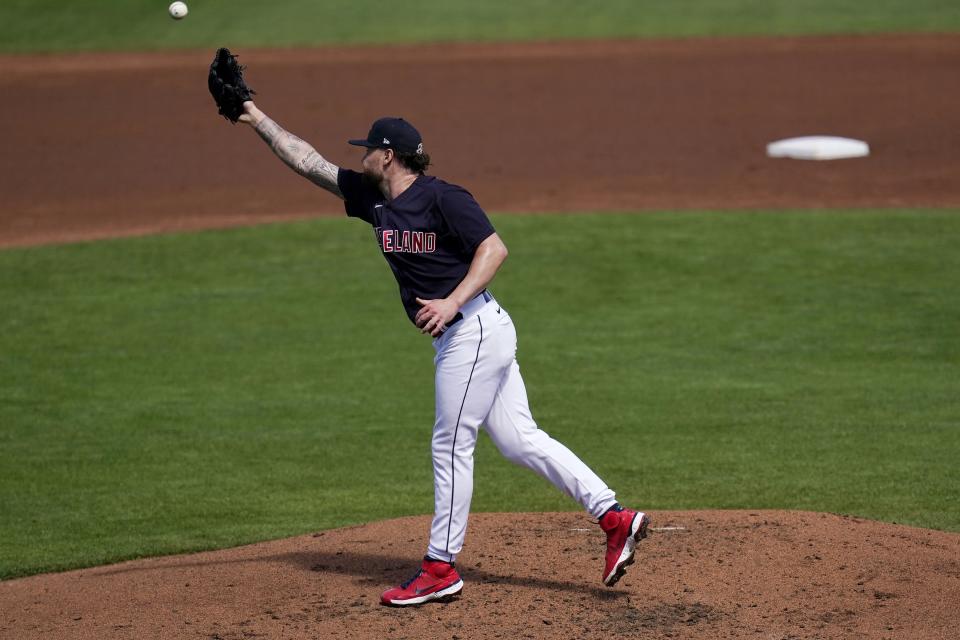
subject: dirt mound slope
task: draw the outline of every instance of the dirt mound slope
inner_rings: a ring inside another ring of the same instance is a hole
[[[612,638],[870,638],[955,638],[960,622],[960,535],[821,513],[766,511],[703,511],[699,512],[654,512],[651,537],[641,543],[637,562],[614,589],[600,585],[604,539],[598,527],[581,513],[479,514],[472,516],[466,548],[457,563],[467,585],[456,602],[396,610],[378,605],[379,592],[411,576],[422,553],[429,528],[429,517],[410,517],[213,552],[134,561],[106,567],[0,582],[0,638],[197,638],[229,640],[251,638]]]
[[[344,141],[365,135],[370,122],[383,115],[404,115],[421,129],[437,175],[468,187],[490,211],[570,211],[722,208],[960,206],[960,97],[960,35],[895,35],[863,37],[755,38],[458,45],[240,52],[262,109],[340,166],[357,167],[360,153]],[[342,212],[339,202],[280,165],[256,135],[217,116],[204,79],[212,51],[161,54],[91,54],[75,56],[0,56],[0,133],[6,149],[0,156],[0,247],[232,225]],[[828,162],[772,160],[765,157],[765,144],[781,137],[829,133],[867,140],[873,149],[870,158]]]

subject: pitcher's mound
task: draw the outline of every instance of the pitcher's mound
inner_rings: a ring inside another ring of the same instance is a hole
[[[601,638],[757,638],[765,640],[792,638],[956,638],[960,624],[960,535],[818,513],[761,511],[652,512],[651,536],[640,544],[637,561],[613,590],[600,585],[604,539],[598,527],[580,513],[474,514],[458,567],[466,584],[460,600],[397,610],[378,605],[379,592],[412,576],[423,553],[429,522],[428,517],[411,517],[221,551],[129,562],[113,566],[0,582],[0,638],[200,638],[209,639],[284,638]]]

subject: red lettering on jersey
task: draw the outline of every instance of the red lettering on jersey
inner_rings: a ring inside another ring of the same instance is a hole
[[[436,249],[436,233],[432,232],[412,231],[402,231],[395,229],[383,229],[378,227],[376,230],[380,247],[384,253],[433,253]]]

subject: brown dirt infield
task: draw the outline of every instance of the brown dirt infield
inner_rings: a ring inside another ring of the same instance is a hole
[[[467,186],[490,211],[575,211],[709,208],[960,206],[960,83],[960,35],[839,38],[735,39],[476,45],[301,51],[239,51],[262,108],[341,166],[357,166],[360,151],[345,144],[346,138],[363,136],[374,117],[400,111],[422,129],[438,175]],[[341,212],[337,202],[282,166],[252,133],[216,117],[204,82],[211,51],[169,54],[94,54],[69,57],[0,57],[0,130],[6,151],[0,155],[0,246],[58,242],[117,235],[223,226]],[[779,138],[810,134],[837,134],[867,140],[874,150],[870,158],[822,163],[767,159],[764,144]]]
[[[697,638],[815,639],[956,638],[957,604],[960,600],[960,535],[802,511],[655,512],[652,535],[640,545],[639,560],[614,589],[601,586],[603,538],[599,528],[581,514],[474,514],[460,566],[466,584],[462,597],[454,602],[398,610],[378,605],[379,592],[409,577],[424,546],[430,519],[413,517],[214,552],[137,561],[105,567],[0,583],[0,637],[23,640],[56,638],[117,639],[376,638]]]
[[[539,211],[836,207],[960,206],[959,36],[886,36],[882,37],[556,43],[295,51],[241,51],[262,108],[339,164],[355,166],[359,156],[342,141],[363,134],[372,118],[397,110],[421,126],[436,164],[435,173],[468,186],[491,211]],[[641,545],[640,561],[614,590],[599,586],[602,537],[586,518],[578,514],[474,515],[461,564],[467,584],[463,598],[452,604],[393,611],[376,605],[379,591],[409,576],[424,547],[427,518],[408,518],[216,552],[147,560],[0,583],[0,638],[11,638],[540,638],[957,638],[960,625],[960,535],[822,514],[742,511],[654,513],[654,534]],[[215,117],[203,79],[211,51],[175,54],[0,58],[0,127],[6,150],[0,157],[0,247],[223,226],[338,213],[339,204],[281,166],[252,134]],[[763,146],[774,138],[817,133],[844,135],[870,141],[874,154],[866,159],[825,163],[769,160]]]

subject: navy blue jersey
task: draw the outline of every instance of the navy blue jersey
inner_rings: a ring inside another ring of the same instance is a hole
[[[478,245],[495,232],[486,215],[470,193],[462,188],[431,176],[418,176],[414,183],[393,200],[387,200],[377,186],[364,181],[361,173],[340,168],[337,180],[338,186],[345,199],[345,209],[348,216],[360,218],[372,225],[379,245],[397,280],[402,301],[411,322],[421,306],[414,299],[441,299],[453,292],[466,275]]]

